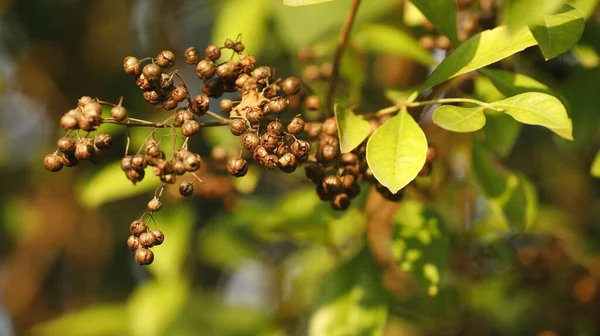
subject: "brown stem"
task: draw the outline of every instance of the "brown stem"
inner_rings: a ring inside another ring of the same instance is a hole
[[[130,119],[129,121],[125,120],[126,121],[117,121],[112,118],[104,118],[101,123],[124,125],[124,126],[143,127],[168,128],[172,126],[171,124],[161,123],[156,123],[140,120],[135,121]],[[214,122],[200,122],[200,127],[212,127],[229,125],[229,123],[225,121],[216,121]]]
[[[333,68],[326,99],[325,111],[326,117],[330,117],[333,103],[333,97],[335,93],[341,58],[346,45],[353,24],[355,20],[356,14],[361,1],[362,0],[353,0],[353,2],[348,16],[340,34],[333,61]]]

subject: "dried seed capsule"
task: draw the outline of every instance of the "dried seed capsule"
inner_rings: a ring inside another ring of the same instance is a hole
[[[63,167],[63,163],[60,156],[54,153],[45,156],[43,161],[44,167],[48,170],[52,172],[56,172],[61,170]]]
[[[322,132],[328,135],[334,136],[337,135],[337,124],[334,118],[328,118],[328,119],[324,121],[322,128]]]
[[[230,61],[227,61],[217,67],[216,72],[217,76],[226,80],[234,81],[237,77],[238,74],[236,70],[236,66],[234,62]]]
[[[203,93],[210,97],[214,98],[218,98],[222,96],[223,92],[223,83],[220,78],[209,78],[202,81],[201,89]]]
[[[127,245],[129,249],[133,251],[137,250],[140,246],[139,239],[134,235],[132,235],[128,237],[127,241]]]
[[[149,83],[151,82],[142,74],[138,76],[136,80],[136,84],[140,89],[144,90],[148,90],[153,86]]]
[[[288,124],[287,129],[289,133],[296,135],[300,133],[304,130],[305,124],[302,118],[298,117],[296,117]]]
[[[143,232],[139,237],[139,243],[144,247],[153,247],[156,240],[156,236],[151,232]]]
[[[291,153],[295,155],[298,158],[303,157],[309,154],[310,150],[310,146],[307,141],[301,140],[295,140],[290,147]]]
[[[204,115],[209,108],[209,97],[205,94],[201,94],[193,97],[191,102],[190,103],[189,107],[191,111],[192,112],[197,115],[200,116]]]
[[[308,96],[305,101],[305,107],[309,110],[317,110],[321,108],[321,105],[319,97],[315,95],[310,95],[312,96]]]
[[[285,153],[279,158],[278,163],[279,166],[281,170],[287,173],[291,173],[292,172],[296,169],[297,165],[296,158],[293,154],[289,153]]]
[[[161,103],[162,98],[161,94],[158,91],[152,90],[148,91],[144,91],[143,94],[143,98],[149,103],[155,105]]]
[[[214,45],[208,45],[206,49],[205,48],[205,53],[207,58],[214,61],[221,57],[221,52],[220,48]]]
[[[239,60],[238,65],[239,69],[242,73],[246,73],[250,71],[256,64],[256,59],[252,56],[239,55]]]
[[[162,73],[161,75],[160,84],[161,89],[165,90],[169,91],[168,90],[172,89],[173,85],[173,82],[172,75],[170,75],[166,73]]]
[[[156,240],[154,244],[155,246],[157,245],[161,245],[164,241],[164,236],[163,232],[157,229],[155,229],[151,231],[155,236],[156,238]]]
[[[345,210],[349,207],[350,203],[350,199],[348,195],[344,193],[339,194],[335,195],[331,201],[331,205],[334,210]]]
[[[241,177],[245,176],[248,170],[248,166],[247,161],[241,158],[232,158],[228,161],[227,165],[228,173],[236,177]]]
[[[162,209],[162,204],[160,200],[157,198],[155,197],[149,201],[147,205],[147,208],[152,212],[156,212]]]
[[[278,163],[278,157],[272,154],[268,154],[262,158],[260,162],[265,168],[270,169],[274,169],[276,168]]]
[[[324,133],[322,133],[319,142],[319,146],[322,147],[329,145],[331,146],[338,147],[339,147],[339,141],[337,137],[335,136],[328,135]]]
[[[183,182],[179,187],[179,192],[182,196],[187,197],[193,194],[194,188],[192,183],[187,182]]]
[[[123,106],[119,105],[115,106],[111,109],[111,117],[116,121],[121,121],[127,118],[127,111]]]
[[[131,157],[130,166],[133,169],[144,169],[147,165],[147,163],[145,159],[145,156],[141,154],[137,154]]]
[[[245,47],[243,43],[241,42],[236,42],[234,45],[233,49],[238,53],[240,53],[244,51]]]
[[[61,127],[66,131],[77,129],[79,124],[78,120],[75,116],[68,114],[66,114],[61,117],[60,122]]]
[[[121,159],[120,164],[121,169],[124,171],[128,170],[132,168],[131,165],[132,156],[126,156]]]
[[[176,101],[178,102],[182,102],[184,100],[188,97],[188,91],[185,86],[181,85],[180,86],[176,86],[171,93],[171,97]]]
[[[168,97],[167,99],[162,102],[162,105],[165,110],[173,110],[178,107],[179,102],[172,98],[173,97]]]
[[[78,164],[78,160],[75,158],[74,153],[67,153],[69,154],[64,154],[61,158],[61,160],[66,167],[73,167],[77,165]]]
[[[163,171],[163,175],[160,176],[160,180],[165,183],[171,184],[175,184],[176,180],[176,175],[173,173],[165,174]]]
[[[143,221],[138,219],[139,220],[135,220],[130,223],[130,231],[133,235],[138,236],[147,231],[147,226]]]
[[[174,173],[178,175],[182,175],[186,173],[187,171],[185,164],[184,165],[183,161],[175,161],[177,162],[173,163],[173,167]]]
[[[194,153],[194,154],[185,157],[183,161],[185,167],[188,172],[193,172],[197,170],[201,167],[201,159],[200,155]]]
[[[261,162],[263,158],[269,154],[269,153],[265,147],[261,145],[257,146],[256,146],[253,151],[253,159],[256,161]]]
[[[112,145],[112,137],[108,134],[99,134],[95,136],[94,141],[94,145],[99,149],[107,149],[111,147]]]
[[[235,44],[235,42],[234,41],[230,39],[226,39],[226,41],[224,43],[224,47],[229,49],[233,49]]]
[[[318,137],[320,135],[322,128],[322,123],[316,122],[310,122],[305,124],[305,131],[308,135],[309,137],[314,138]]]
[[[341,179],[343,189],[350,189],[356,182],[356,177],[353,175],[344,175],[340,177],[340,181]]]
[[[258,82],[258,83],[265,84],[268,82],[271,82],[274,78],[274,71],[271,67],[267,66],[260,66],[253,70],[251,74]]]
[[[74,153],[76,147],[76,143],[75,142],[72,138],[68,137],[61,137],[57,142],[57,147],[60,152],[65,153]]]
[[[290,95],[294,95],[298,93],[300,91],[301,87],[301,83],[299,79],[295,77],[288,77],[282,82],[281,86],[285,94]]]
[[[358,164],[358,157],[356,154],[352,153],[343,153],[340,158],[340,162],[345,165],[355,165],[357,162]]]
[[[254,133],[246,133],[243,135],[242,142],[244,147],[249,150],[254,150],[260,143],[260,139],[258,135]]]
[[[157,82],[160,80],[161,76],[161,70],[159,66],[155,64],[151,63],[149,64],[148,64],[143,68],[142,73],[146,79],[150,82]]]
[[[187,48],[184,53],[185,62],[188,64],[197,64],[200,60],[200,53],[197,48],[192,46]]]
[[[181,127],[182,134],[185,136],[189,137],[194,135],[198,133],[200,129],[200,124],[198,121],[194,120],[186,120]]]
[[[214,63],[210,60],[206,59],[197,63],[196,69],[196,73],[197,77],[204,80],[210,78],[214,76],[216,71],[215,68]]]
[[[230,132],[234,135],[238,136],[244,134],[247,128],[246,121],[246,120],[239,118],[235,118],[237,119],[232,119],[229,125],[230,127]]]
[[[260,121],[263,117],[264,113],[262,109],[257,107],[251,107],[246,110],[246,119],[252,123],[256,123]]]
[[[126,74],[138,76],[141,74],[141,67],[140,63],[138,59],[132,56],[128,56],[124,58],[123,67]]]
[[[156,58],[156,64],[161,67],[167,68],[171,68],[174,65],[175,61],[175,56],[173,52],[169,50],[165,50],[160,52],[158,56]]]
[[[220,107],[223,112],[229,112],[232,110],[233,106],[233,101],[229,99],[222,99],[220,102]]]
[[[93,146],[92,146],[87,138],[82,138],[77,142],[75,152],[75,157],[79,160],[87,160],[91,156],[93,151],[94,151]]]
[[[324,190],[330,193],[334,194],[342,190],[342,183],[341,179],[337,176],[333,175],[328,175],[323,178],[322,186]]]
[[[146,248],[140,248],[136,250],[135,257],[136,262],[141,265],[148,265],[152,263],[154,259],[154,255],[152,251]]]
[[[277,136],[281,134],[283,131],[283,127],[282,123],[278,120],[273,120],[275,121],[271,121],[267,126],[267,132]]]
[[[271,133],[264,133],[261,137],[261,143],[268,151],[272,151],[278,147],[279,143],[279,137]]]
[[[328,145],[321,147],[317,157],[319,160],[319,162],[328,162],[335,159],[337,156],[339,152],[338,148],[334,146]]]

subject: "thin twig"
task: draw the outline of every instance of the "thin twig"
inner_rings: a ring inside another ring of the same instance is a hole
[[[122,125],[124,126],[145,127],[165,128],[169,128],[173,125],[164,123],[142,122],[135,122],[130,120],[129,122],[125,121],[117,121],[111,118],[106,118],[102,120],[102,123]],[[229,125],[229,123],[224,121],[217,121],[213,122],[200,122],[200,127],[209,127],[222,126]]]
[[[328,89],[326,100],[325,111],[326,117],[330,117],[333,104],[333,97],[335,93],[337,82],[341,57],[345,48],[353,24],[355,20],[356,14],[361,1],[362,0],[354,0],[351,7],[348,17],[340,33],[337,46],[334,57],[333,63],[333,67]]]
[[[228,124],[230,123],[230,119],[224,117],[219,115],[220,114],[214,113],[216,112],[207,111],[206,114],[218,120],[219,120],[224,123]]]

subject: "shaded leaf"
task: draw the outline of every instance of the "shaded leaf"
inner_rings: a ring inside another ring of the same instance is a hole
[[[511,153],[513,147],[520,136],[523,124],[515,120],[510,116],[503,113],[491,113],[486,116],[486,124],[483,129],[485,136],[486,144],[493,149],[499,156],[504,157]]]
[[[532,78],[525,75],[499,69],[484,68],[478,71],[490,79],[493,84],[501,93],[507,97],[509,97],[528,92],[540,92],[552,95],[557,96],[548,86]]]
[[[573,70],[571,75],[563,82],[560,88],[560,92],[563,93],[570,105],[569,114],[573,121],[574,134],[577,134],[572,145],[576,147],[587,145],[600,128],[600,113],[598,113],[598,93],[597,84],[600,77],[600,66],[592,69],[577,68]]]
[[[332,0],[284,0],[283,3],[287,6],[303,6],[308,5],[317,4],[330,1],[334,1]]]
[[[454,1],[442,0],[410,0],[436,28],[441,33],[447,36],[452,42],[454,46],[458,46],[460,44],[457,37],[456,8]]]
[[[431,54],[421,46],[413,36],[397,28],[391,26],[376,24],[363,25],[363,26],[353,34],[352,41],[356,46],[367,52],[379,53],[402,56],[408,57],[424,65],[430,65],[434,62]]]
[[[140,182],[134,185],[128,180],[120,167],[120,162],[113,162],[88,179],[81,187],[78,194],[79,201],[84,205],[88,207],[96,207],[108,202],[120,200],[154,190],[161,183],[159,179],[152,174],[152,167],[146,169],[145,178]]]
[[[58,318],[34,327],[30,332],[31,335],[63,335],[100,336],[121,335],[128,334],[128,318],[127,311],[122,304],[103,304],[89,307],[70,314],[65,315]]]
[[[326,278],[320,291],[316,310],[312,314],[309,324],[309,335],[317,336],[324,335],[370,335],[377,336],[382,334],[387,317],[387,296],[383,288],[379,269],[368,249],[364,247],[358,254],[335,270]]]
[[[423,87],[429,87],[443,82],[454,77],[480,68],[503,59],[536,44],[535,40],[529,29],[525,28],[511,34],[506,26],[501,26],[492,30],[488,30],[476,35],[461,45],[442,61],[427,80]]]
[[[259,55],[262,48],[265,37],[267,25],[267,19],[270,14],[272,0],[257,0],[253,1],[239,0],[226,0],[221,2],[222,6],[215,20],[212,38],[213,43],[217,45],[222,45],[227,38],[235,40],[240,33],[245,47],[244,52],[251,55]],[[226,48],[222,52],[227,53]],[[229,57],[229,55],[225,55],[222,57]]]
[[[569,50],[575,45],[582,35],[585,25],[585,21],[581,13],[574,8],[566,5],[566,11],[553,15],[545,15],[543,24],[531,27],[531,32],[539,45],[546,59],[551,59]]]
[[[400,113],[388,120],[373,133],[367,144],[367,152],[366,156],[368,164],[377,180],[383,185],[387,187],[392,193],[396,193],[414,179],[418,174],[425,163],[425,159],[427,150],[427,140],[422,130],[412,117],[404,108]]]
[[[590,168],[590,172],[592,176],[596,178],[600,178],[600,151],[597,153]]]
[[[514,31],[528,25],[541,23],[545,15],[552,14],[559,10],[564,3],[565,0],[509,0],[503,4],[503,17],[511,31]]]
[[[446,130],[456,132],[474,132],[484,127],[486,120],[484,113],[485,107],[480,106],[468,108],[449,105],[444,105],[439,107],[434,111],[433,118],[434,123]]]
[[[549,129],[556,134],[568,140],[573,140],[572,133],[572,121],[568,116],[564,105],[556,98],[550,95],[542,93],[523,93],[497,102],[491,103],[492,106],[500,108],[515,119],[526,124],[543,126]]]
[[[585,19],[588,19],[592,14],[598,3],[598,0],[568,0],[567,3],[575,8],[582,14]]]
[[[340,148],[342,153],[346,153],[352,151],[366,139],[370,132],[371,127],[367,121],[360,117],[355,115],[353,111],[349,109],[340,109],[337,104],[333,107],[340,139]]]

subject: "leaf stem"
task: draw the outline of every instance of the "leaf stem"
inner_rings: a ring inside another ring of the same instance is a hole
[[[504,111],[503,110],[492,105],[484,102],[473,99],[465,98],[445,98],[441,99],[425,101],[415,102],[400,104],[392,106],[379,110],[372,115],[379,116],[396,113],[403,108],[416,107],[429,105],[451,103],[469,103],[478,105],[500,112]]]
[[[341,57],[347,43],[348,37],[355,19],[361,0],[354,0],[350,9],[350,11],[345,23],[340,33],[333,61],[333,67],[326,98],[325,115],[328,118],[331,114],[333,102],[333,97],[335,93],[340,65]]]

